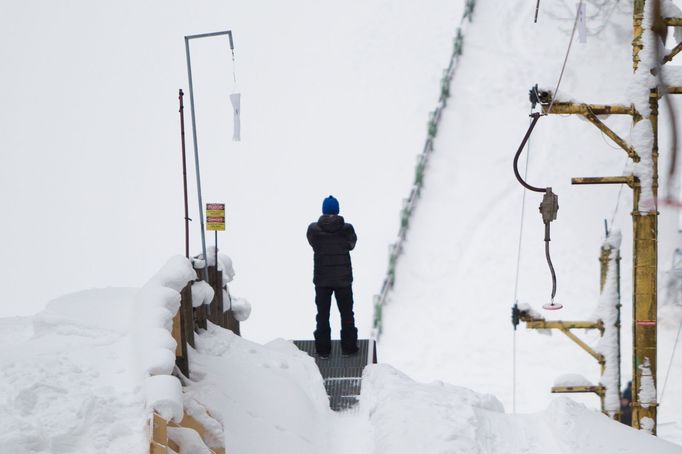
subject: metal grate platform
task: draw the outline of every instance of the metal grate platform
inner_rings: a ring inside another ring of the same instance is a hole
[[[377,363],[375,341],[371,339],[358,340],[359,353],[348,357],[343,357],[339,340],[333,340],[331,353],[328,359],[321,359],[316,355],[314,340],[297,340],[293,341],[298,348],[314,358],[324,380],[325,387],[330,400],[330,408],[335,411],[349,410],[357,404],[361,389],[362,373],[366,365]]]

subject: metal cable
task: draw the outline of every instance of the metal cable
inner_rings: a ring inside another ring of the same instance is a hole
[[[233,48],[231,52],[232,54],[232,60],[233,72],[232,70],[233,76],[233,82],[236,86],[237,79],[236,81],[236,61],[234,49]]]
[[[663,399],[664,394],[670,373],[673,362],[675,356],[676,350],[682,329],[682,318],[681,316],[677,332],[675,341],[671,355],[671,358],[667,369],[665,378],[663,386],[661,390],[661,393],[658,399],[657,398],[659,405]]]
[[[615,221],[615,218],[618,212],[621,198],[621,195],[623,190],[624,184],[620,184],[619,187],[618,196],[617,194],[616,202],[613,213],[610,220],[610,225],[613,226]],[[622,174],[624,174],[627,167],[629,158],[626,158],[626,163],[623,171]]]
[[[570,52],[573,40],[577,26],[578,20],[582,5],[585,1],[580,0],[577,9],[572,30],[571,35],[565,56],[560,74],[552,96],[552,100],[547,110],[545,115],[551,112],[551,109],[557,97],[558,92],[562,79]]]
[[[517,258],[514,291],[514,300],[515,304],[518,304],[518,292],[520,273],[520,265],[522,250],[522,242],[523,238],[525,215],[526,195],[527,193],[525,185],[524,187],[522,197],[522,201],[517,252]],[[516,329],[514,329],[513,338],[513,351],[512,392],[512,409],[514,415],[516,412]],[[527,179],[531,149],[530,135],[528,133],[528,136],[525,140],[527,147],[527,154],[524,171],[524,179]],[[532,127],[539,117],[535,117],[532,121]]]
[[[535,11],[534,19],[534,23],[537,23],[538,14],[539,10],[540,0],[537,0]]]
[[[513,382],[512,387],[513,385],[512,400],[512,414],[516,414],[516,328],[513,331]]]

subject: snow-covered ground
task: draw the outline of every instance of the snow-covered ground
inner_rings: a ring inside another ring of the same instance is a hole
[[[262,346],[211,324],[208,330],[197,337],[197,350],[191,350],[191,380],[185,382],[184,406],[187,411],[208,414],[208,446],[226,445],[227,451],[243,454],[289,453],[304,454],[344,454],[435,452],[503,454],[509,453],[548,454],[571,452],[586,454],[607,452],[672,454],[680,452],[680,447],[614,422],[602,415],[568,399],[559,399],[544,410],[533,414],[509,415],[496,397],[441,382],[419,383],[389,365],[370,366],[364,371],[361,401],[356,411],[336,414],[329,409],[323,382],[313,360],[288,341],[279,338]],[[110,288],[82,292],[51,302],[46,310],[30,319],[4,319],[0,355],[0,427],[0,454],[103,453],[143,453],[149,451],[144,431],[149,409],[145,406],[143,378],[132,372],[135,333],[129,330],[132,304],[143,290]],[[182,450],[180,454],[198,454],[204,450]]]
[[[134,372],[129,328],[134,309],[135,289],[108,288],[84,291],[52,301],[45,310],[32,317],[0,319],[0,439],[0,452],[4,454],[42,453],[46,454],[100,452],[144,452],[139,448],[146,444],[145,428],[146,418],[143,401]]]

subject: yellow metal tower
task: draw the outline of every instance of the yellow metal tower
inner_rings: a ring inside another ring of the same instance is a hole
[[[668,55],[658,55],[658,40],[665,36],[667,27],[682,26],[682,18],[666,18],[661,16],[658,0],[635,0],[633,12],[633,67],[636,78],[653,78],[659,82],[653,85],[640,84],[642,98],[648,98],[648,102],[628,105],[601,105],[553,100],[553,92],[543,92],[539,94],[544,114],[572,114],[581,116],[598,128],[625,152],[634,163],[638,163],[644,173],[628,176],[572,178],[572,183],[577,185],[592,184],[625,184],[633,190],[633,311],[632,426],[656,434],[657,332],[657,248],[658,138],[658,99],[665,94],[682,94],[682,87],[662,87],[661,66],[670,61],[682,50],[682,43],[678,44]],[[645,148],[628,143],[599,119],[600,115],[628,115],[632,117],[634,128],[643,127],[651,137]],[[538,325],[538,321],[526,318],[529,328],[557,328],[577,342],[601,363],[603,359],[593,352],[567,330],[584,326],[582,322],[543,322]],[[599,389],[585,390],[601,394]]]

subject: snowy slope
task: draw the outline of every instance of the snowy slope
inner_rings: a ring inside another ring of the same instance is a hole
[[[513,336],[509,318],[513,300],[523,190],[513,176],[511,162],[529,122],[528,90],[534,83],[553,88],[562,64],[574,15],[574,1],[543,3],[538,23],[533,25],[531,4],[520,1],[478,2],[473,23],[466,34],[461,65],[453,81],[452,98],[444,116],[426,178],[422,199],[412,222],[405,253],[398,266],[394,295],[384,313],[384,334],[378,347],[383,360],[421,380],[442,380],[496,395],[510,412],[513,408]],[[551,186],[559,196],[558,220],[552,224],[551,252],[558,277],[557,301],[566,307],[560,313],[547,315],[568,320],[585,319],[592,314],[598,300],[599,272],[598,254],[603,237],[603,219],[611,219],[619,199],[619,187],[571,187],[570,177],[622,175],[627,158],[623,151],[608,143],[592,125],[577,118],[556,116],[541,119],[531,140],[527,181],[537,186]],[[627,2],[609,2],[599,11],[595,2],[588,2],[588,42],[574,45],[559,93],[562,98],[597,103],[623,102],[631,73],[631,5]],[[539,411],[552,399],[548,391],[558,375],[577,372],[594,382],[598,382],[598,364],[559,332],[550,337],[521,329],[516,336],[517,371],[516,409],[522,412]],[[543,225],[537,210],[541,197],[529,192],[525,210],[518,300],[538,308],[549,301],[551,283],[544,256]],[[631,193],[626,187],[621,194],[614,226],[623,230],[622,269],[623,336],[623,378],[630,375],[631,315]],[[682,405],[679,383],[682,367],[679,357],[660,409],[661,433],[679,442],[682,421],[675,409]],[[677,243],[675,210],[661,208],[659,269],[663,278]],[[659,380],[661,384],[674,338],[674,330],[663,323],[659,335]],[[611,118],[606,123],[627,138],[630,126],[628,118]],[[598,400],[592,396],[576,396],[578,400],[598,408]],[[660,147],[665,170],[667,135],[662,132]],[[584,337],[594,344],[596,336],[588,332]]]

